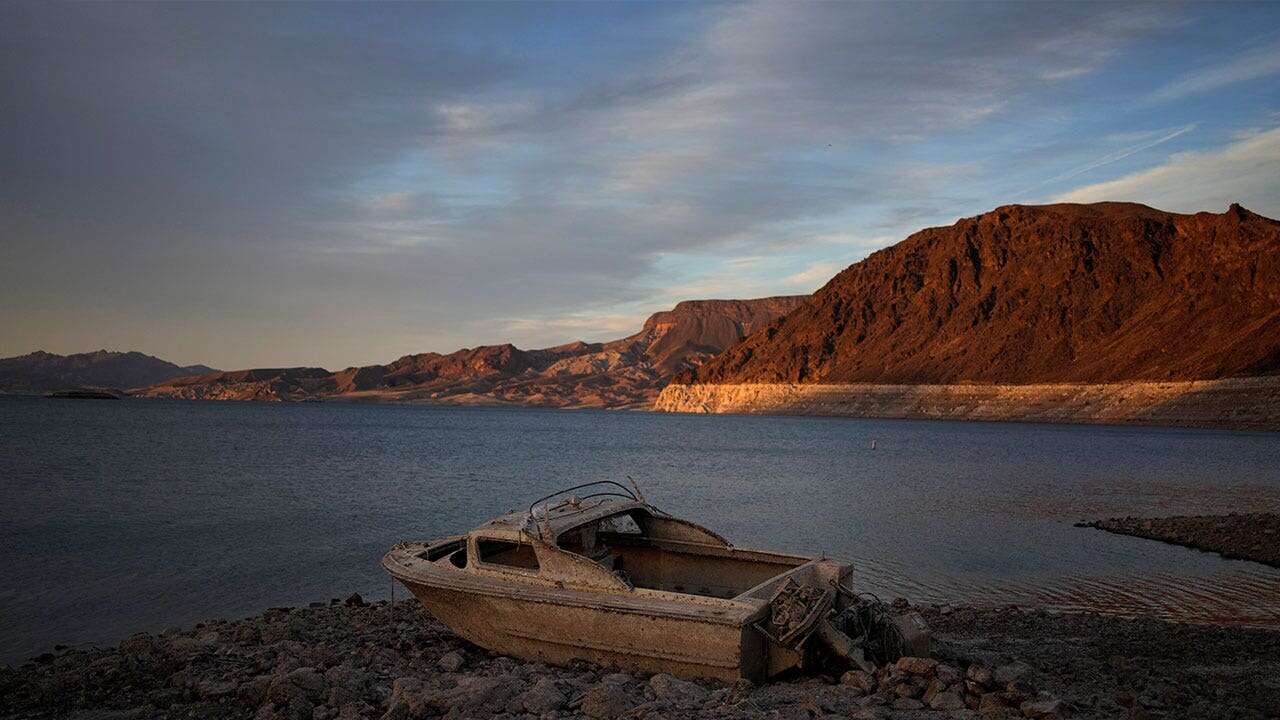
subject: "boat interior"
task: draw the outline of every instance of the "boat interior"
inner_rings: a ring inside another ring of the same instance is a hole
[[[696,526],[684,525],[673,528],[668,523],[678,522],[636,508],[570,529],[559,536],[556,543],[559,548],[590,558],[622,576],[636,588],[727,599],[737,597],[778,576],[807,563],[809,559],[733,548],[714,536],[703,539],[681,539],[681,535],[698,532]]]
[[[575,514],[582,498],[574,498],[572,508],[558,507],[561,519],[555,536],[540,537],[538,543],[488,535],[481,529],[464,536],[430,546],[420,558],[464,569],[478,562],[479,566],[542,575],[538,555],[551,547],[589,559],[638,589],[722,599],[769,598],[778,584],[789,576],[801,579],[813,558],[736,548],[708,529],[655,510],[624,488],[626,495],[611,490],[605,494],[633,501],[623,505],[619,512],[602,515],[598,513],[582,523],[563,522],[563,516]],[[531,504],[529,518],[537,517]]]

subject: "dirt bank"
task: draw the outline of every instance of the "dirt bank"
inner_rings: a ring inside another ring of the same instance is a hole
[[[868,717],[928,719],[1010,717],[1275,718],[1280,703],[1280,631],[1180,625],[1155,620],[1076,615],[1053,616],[1032,611],[921,608],[938,634],[935,654],[941,663],[882,670],[877,676],[806,677],[759,686],[685,682],[666,676],[634,676],[588,665],[560,669],[496,656],[464,643],[410,601],[393,604],[329,604],[311,608],[279,609],[239,621],[215,621],[185,630],[136,636],[112,648],[63,650],[0,673],[0,718],[307,718],[311,719],[449,717],[500,718],[795,718]],[[985,715],[962,705],[983,698]]]
[[[1155,540],[1217,553],[1226,558],[1250,560],[1280,568],[1280,513],[1233,513],[1226,515],[1181,516],[1161,518],[1115,518],[1080,524],[1114,533]]]

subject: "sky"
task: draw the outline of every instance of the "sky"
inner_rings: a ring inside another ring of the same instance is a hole
[[[817,3],[651,4],[60,4],[0,3],[0,357],[34,351],[140,350],[179,363],[235,368],[382,364],[406,354],[506,342],[525,348],[627,336],[652,312],[685,300],[812,293],[842,268],[914,232],[1012,203],[1137,201],[1175,212],[1222,211],[1232,202],[1280,218],[1280,3],[1190,5]]]

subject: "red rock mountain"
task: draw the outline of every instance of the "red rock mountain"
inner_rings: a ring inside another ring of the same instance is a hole
[[[288,400],[330,398],[348,400],[433,402],[463,404],[505,403],[557,407],[629,407],[649,405],[673,374],[700,364],[799,305],[805,297],[792,296],[744,300],[681,301],[674,309],[652,315],[637,334],[606,343],[577,342],[540,350],[522,350],[509,344],[464,349],[449,354],[425,353],[405,356],[389,364],[348,368],[334,373],[318,368],[261,369],[219,373],[171,380],[135,393],[142,396],[199,399]]]
[[[212,368],[201,365],[182,367],[164,360],[138,352],[99,351],[64,356],[41,351],[19,356],[0,359],[0,391],[12,393],[37,393],[82,387],[123,389],[143,387],[184,375],[213,372]]]
[[[1127,202],[1086,205],[1008,206],[943,227],[922,230],[842,271],[801,306],[699,368],[681,373],[676,383],[990,383],[1109,382],[1129,380],[1207,379],[1280,373],[1280,223],[1233,205],[1224,213],[1174,214]]]

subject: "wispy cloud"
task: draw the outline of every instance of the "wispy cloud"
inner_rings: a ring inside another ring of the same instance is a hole
[[[782,280],[785,284],[808,292],[812,292],[823,285],[845,266],[833,261],[819,261],[811,264],[799,272],[787,276]]]
[[[1126,134],[1122,139],[1138,141],[1136,143],[1109,153],[1085,164],[1044,180],[1035,186],[1015,195],[1014,198],[1020,198],[1031,194],[1044,186],[1063,182],[1133,156],[1141,152],[1163,144],[1191,132],[1198,127],[1198,123],[1192,123],[1176,129],[1130,134]]]
[[[1239,202],[1253,210],[1273,217],[1280,214],[1280,128],[1275,128],[1228,144],[1215,150],[1177,153],[1158,166],[1113,180],[1084,186],[1052,198],[1053,202],[1094,202],[1106,200],[1137,201],[1174,211],[1193,212],[1209,209],[1223,210],[1230,203]]]
[[[629,331],[648,313],[689,298],[744,297],[811,290],[830,272],[922,226],[987,209],[1057,173],[1059,183],[1103,176],[1162,143],[1198,144],[1233,129],[1209,116],[1195,133],[1176,102],[1161,108],[1165,132],[1097,141],[1114,133],[1133,133],[1134,115],[1108,109],[1132,105],[1135,86],[1158,87],[1151,59],[1204,56],[1203,47],[1280,16],[1266,6],[749,2],[701,5],[586,4],[560,14],[534,4],[0,4],[0,53],[8,62],[0,88],[0,227],[12,262],[0,263],[0,304],[19,319],[0,324],[0,352],[121,345],[129,337],[165,356],[223,366],[318,363],[335,367],[507,339],[532,347]],[[1219,77],[1189,78],[1171,94],[1269,70],[1269,61],[1257,50]],[[1240,125],[1275,126],[1260,113],[1222,112]]]
[[[1232,85],[1280,73],[1280,41],[1274,41],[1243,53],[1222,64],[1201,69],[1174,80],[1155,91],[1148,99],[1152,102],[1165,102],[1211,91]]]

